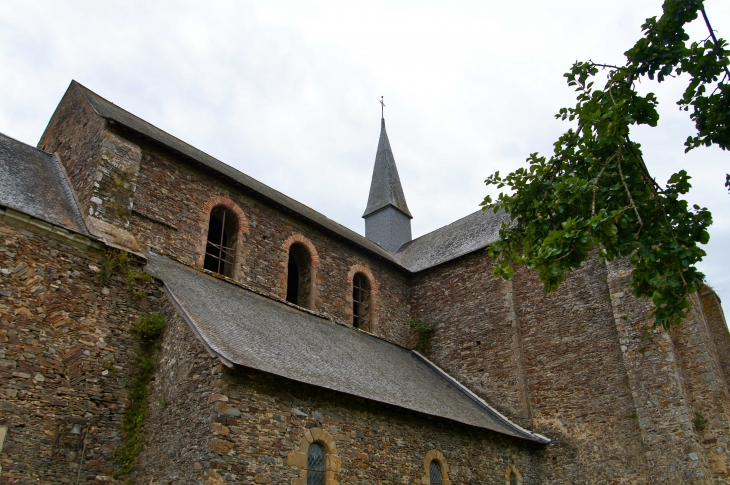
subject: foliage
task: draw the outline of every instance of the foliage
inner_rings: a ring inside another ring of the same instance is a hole
[[[157,344],[166,327],[166,319],[156,312],[152,312],[141,317],[138,323],[132,325],[131,330],[132,333],[137,339],[142,346],[149,350]]]
[[[695,123],[697,134],[686,139],[686,151],[701,146],[717,145],[724,150],[730,149],[730,95],[727,42],[711,35],[703,41],[688,44],[684,26],[704,14],[702,0],[665,0],[662,18],[649,18],[643,26],[644,35],[626,54],[626,65],[612,66],[592,62],[576,62],[565,76],[577,93],[576,106],[561,109],[555,118],[577,123],[554,143],[554,154],[548,159],[533,152],[528,159],[529,167],[520,168],[504,177],[497,172],[486,179],[485,184],[511,188],[511,194],[501,193],[495,203],[488,195],[482,203],[483,209],[506,210],[513,221],[502,226],[499,240],[487,249],[496,260],[495,274],[509,280],[514,274],[513,264],[521,264],[537,271],[547,293],[553,291],[565,280],[567,272],[577,269],[595,249],[602,258],[609,260],[629,256],[633,268],[631,286],[636,297],[651,297],[655,306],[655,324],[667,328],[681,320],[690,304],[688,295],[698,290],[704,276],[695,266],[706,253],[700,246],[709,240],[708,226],[712,223],[711,212],[696,205],[691,206],[682,198],[690,189],[690,177],[685,170],[673,174],[663,188],[649,175],[639,144],[630,139],[630,127],[637,125],[657,126],[657,99],[653,93],[639,95],[635,84],[644,78],[660,82],[683,73],[690,82],[678,104],[681,110],[692,110],[690,117]],[[607,79],[602,89],[594,87],[599,70],[604,70]]]
[[[106,253],[105,260],[101,263],[97,277],[97,282],[103,286],[108,285],[115,273],[120,273],[127,290],[137,301],[147,297],[147,293],[143,290],[135,288],[135,286],[145,284],[151,281],[152,277],[147,273],[138,269],[134,266],[132,257],[126,252],[122,250],[111,250]]]
[[[131,332],[140,345],[140,351],[134,364],[135,374],[130,384],[129,401],[121,426],[124,436],[122,444],[116,449],[116,454],[120,461],[121,466],[114,474],[115,478],[129,475],[142,447],[143,427],[147,409],[147,401],[149,382],[156,369],[156,356],[159,349],[160,341],[166,327],[166,318],[154,312],[142,316],[139,322],[131,326]]]
[[[414,330],[416,334],[417,340],[415,347],[415,350],[424,355],[430,354],[432,346],[432,340],[436,326],[434,323],[429,323],[417,318],[412,318],[407,321],[410,328]]]
[[[695,428],[698,432],[702,432],[705,428],[707,423],[706,422],[705,418],[703,416],[700,412],[696,412],[695,415],[693,422]]]

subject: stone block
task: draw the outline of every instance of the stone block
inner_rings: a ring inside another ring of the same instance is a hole
[[[228,397],[225,395],[217,393],[215,393],[208,397],[207,401],[210,405],[211,404],[218,401],[224,402],[228,402]]]
[[[5,212],[5,216],[4,220],[8,225],[13,226],[17,228],[25,228],[31,218],[27,215],[9,208]]]
[[[209,442],[209,448],[210,452],[218,454],[224,455],[231,451],[233,447],[233,443],[229,441],[217,438],[212,438]]]
[[[312,438],[313,442],[317,441],[321,441],[325,438],[323,438],[323,433],[322,429],[318,428],[312,428],[310,431]]]
[[[46,222],[35,219],[31,219],[27,224],[27,228],[40,235],[45,235],[51,232],[53,226]]]
[[[211,431],[216,434],[223,436],[229,436],[230,432],[230,429],[226,426],[220,423],[216,422],[212,423],[211,424]]]
[[[333,472],[337,473],[341,472],[342,467],[341,466],[341,457],[335,455],[328,454],[326,457],[326,468],[333,471]]]
[[[290,451],[287,456],[287,465],[290,467],[302,469],[306,469],[307,465],[307,454],[295,451]]]

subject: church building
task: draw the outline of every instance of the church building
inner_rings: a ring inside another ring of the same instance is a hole
[[[708,286],[693,296],[688,319],[670,331],[653,327],[652,302],[634,297],[628,285],[631,268],[625,260],[606,263],[592,257],[555,292],[546,296],[536,275],[521,267],[509,282],[493,277],[493,262],[484,249],[496,239],[509,214],[479,211],[413,240],[411,218],[383,118],[368,199],[364,202],[365,237],[155,127],[73,81],[34,148],[0,133],[0,485],[85,483],[322,485],[579,484],[730,484],[730,338],[719,299]]]

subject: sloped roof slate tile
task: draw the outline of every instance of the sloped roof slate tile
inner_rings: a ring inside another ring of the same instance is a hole
[[[0,133],[0,204],[33,217],[89,237],[91,236],[86,227],[67,180],[58,160],[53,154],[45,152]]]
[[[208,348],[225,361],[320,387],[485,429],[514,437],[541,443],[549,442],[546,438],[522,429],[502,416],[441,371],[415,353],[374,336],[297,309],[150,252],[146,270],[162,281],[179,310]]]

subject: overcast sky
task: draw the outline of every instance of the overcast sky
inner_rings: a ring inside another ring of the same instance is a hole
[[[587,0],[439,2],[317,1],[307,2],[59,1],[1,1],[0,12],[0,132],[35,146],[61,97],[72,79],[155,125],[358,232],[365,232],[361,215],[365,208],[380,127],[380,95],[384,96],[386,125],[413,221],[414,238],[475,211],[487,191],[482,181],[495,170],[505,173],[520,166],[531,151],[549,155],[554,141],[568,126],[552,117],[562,107],[572,104],[575,96],[562,77],[576,59],[621,64],[624,52],[638,39],[644,18],[662,13],[660,0]],[[690,201],[710,208],[715,220],[702,269],[726,303],[730,300],[730,198],[723,186],[724,174],[730,170],[730,153],[707,147],[684,155],[683,142],[692,131],[691,121],[674,106],[686,81],[680,78],[660,85],[643,85],[659,95],[661,114],[659,128],[637,130],[633,138],[642,144],[650,171],[661,182],[683,167],[694,177]],[[705,7],[720,37],[730,38],[730,1],[706,0]],[[696,38],[707,37],[705,25],[696,21],[692,31]]]

